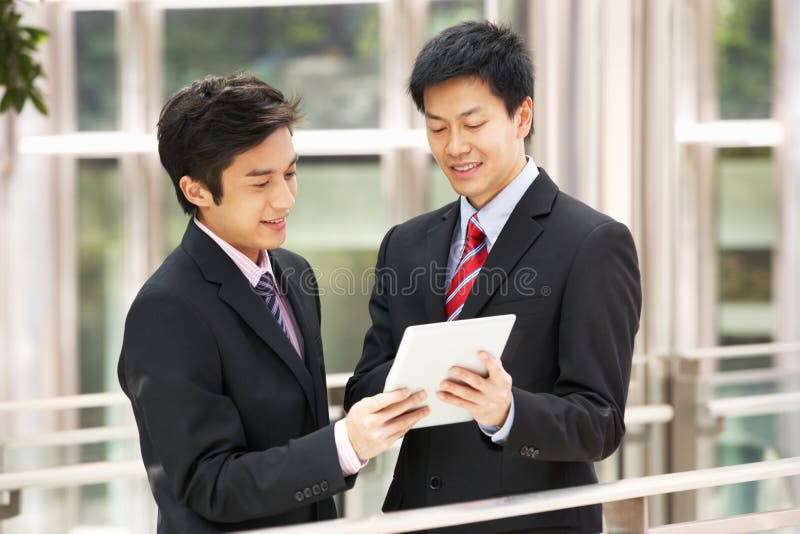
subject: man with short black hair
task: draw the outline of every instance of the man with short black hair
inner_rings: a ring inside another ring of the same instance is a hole
[[[297,191],[297,156],[292,143],[292,127],[297,119],[297,102],[288,102],[280,92],[252,76],[241,74],[226,78],[209,77],[181,90],[164,105],[158,124],[159,154],[183,208],[191,217],[182,241],[142,287],[127,316],[118,374],[123,391],[130,397],[139,432],[142,455],[159,512],[158,533],[205,533],[243,530],[337,517],[332,495],[350,488],[365,461],[384,451],[428,411],[417,408],[425,394],[399,390],[365,399],[353,406],[346,418],[330,426],[320,328],[320,305],[314,273],[302,257],[280,247],[286,237],[286,225]]]
[[[624,411],[630,374],[634,335],[638,329],[641,295],[636,249],[628,228],[562,192],[525,152],[524,141],[533,127],[533,69],[526,45],[511,30],[485,22],[470,22],[446,29],[427,43],[416,59],[409,86],[414,103],[424,115],[431,152],[460,199],[394,227],[385,235],[378,254],[375,286],[370,303],[372,325],[366,335],[362,358],[347,386],[345,407],[382,390],[405,328],[411,325],[515,313],[516,322],[500,360],[482,352],[477,356],[489,372],[485,377],[463,368],[451,368],[451,377],[442,377],[438,399],[469,411],[476,421],[414,430],[405,436],[384,506],[385,511],[414,508],[593,483],[597,481],[592,462],[605,458],[617,448],[624,434]],[[597,505],[454,527],[452,532],[601,532],[601,507]],[[401,291],[388,291],[383,282],[390,279]],[[429,271],[420,277],[420,265]],[[416,292],[401,290],[416,285]]]

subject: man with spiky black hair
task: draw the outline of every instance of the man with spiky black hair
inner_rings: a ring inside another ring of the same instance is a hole
[[[385,236],[378,254],[376,283],[370,302],[372,325],[366,335],[362,357],[347,387],[345,407],[382,390],[405,328],[411,325],[515,313],[516,321],[503,355],[476,354],[489,373],[483,376],[459,367],[441,380],[438,400],[469,410],[475,421],[411,430],[405,437],[383,510],[414,508],[593,483],[597,481],[592,462],[608,457],[624,436],[624,411],[641,305],[641,290],[636,250],[629,228],[560,191],[544,170],[525,153],[525,141],[532,129],[534,75],[529,53],[523,41],[509,29],[486,22],[470,22],[446,29],[427,43],[416,59],[408,89],[418,109],[424,113],[431,152],[460,199],[394,227]],[[596,505],[454,527],[453,532],[601,532],[601,507]],[[398,292],[383,286],[389,272]],[[420,277],[419,266],[426,267],[429,277]],[[415,291],[402,290],[416,284]]]

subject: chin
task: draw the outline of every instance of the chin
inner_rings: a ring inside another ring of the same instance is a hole
[[[471,188],[467,184],[460,180],[453,178],[448,177],[451,187],[458,195],[467,196],[471,196],[472,194]]]
[[[456,193],[467,198],[473,198],[482,195],[483,191],[477,188],[464,187],[465,184],[460,184],[460,187],[456,187],[457,184],[452,184],[453,188]]]
[[[270,250],[275,249],[280,247],[284,244],[285,240],[286,239],[281,239],[279,240],[272,240],[264,243],[262,247],[262,249]]]

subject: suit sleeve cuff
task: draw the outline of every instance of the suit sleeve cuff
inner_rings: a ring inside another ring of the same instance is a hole
[[[514,397],[512,396],[509,412],[505,422],[501,427],[479,425],[480,430],[486,435],[490,437],[495,444],[501,445],[505,444],[510,433],[511,428],[513,425],[515,413]]]
[[[359,458],[354,449],[347,434],[347,430],[345,424],[345,420],[341,419],[334,424],[334,434],[339,462],[342,470],[343,476],[347,477],[358,473],[369,461],[363,461]]]

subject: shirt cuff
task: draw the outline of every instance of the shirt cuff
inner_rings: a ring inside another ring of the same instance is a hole
[[[513,424],[515,413],[514,397],[512,396],[509,412],[505,422],[501,427],[493,426],[486,426],[479,424],[479,427],[484,434],[490,437],[495,444],[504,445],[506,442]]]
[[[345,477],[353,475],[359,472],[369,461],[361,461],[354,449],[347,434],[347,430],[345,424],[345,420],[341,419],[334,424],[334,434],[338,457],[342,472]]]

